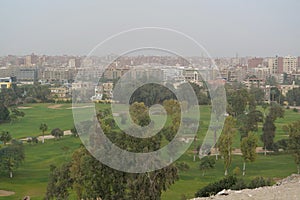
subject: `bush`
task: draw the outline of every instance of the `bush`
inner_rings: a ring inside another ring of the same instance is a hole
[[[241,174],[241,169],[239,167],[235,167],[233,171],[233,175],[236,176],[242,175]]]
[[[280,149],[287,150],[288,148],[288,139],[283,139],[279,140],[275,143],[278,147]]]
[[[26,103],[37,103],[36,99],[35,99],[31,97],[26,97],[24,101]]]
[[[237,178],[233,176],[229,176],[222,179],[221,180],[210,184],[201,189],[197,192],[196,191],[195,197],[208,197],[216,194],[224,189],[229,189],[234,185],[237,183]]]
[[[247,185],[243,179],[238,179],[237,182],[229,189],[236,190],[240,190],[248,188],[247,187]]]
[[[176,167],[181,171],[186,171],[190,168],[188,164],[185,162],[179,162],[181,163],[176,163]]]
[[[298,109],[296,108],[293,109],[294,112],[298,112]]]
[[[262,177],[257,177],[255,178],[249,183],[248,188],[251,189],[257,188],[265,186],[270,186],[271,184],[271,183],[270,179],[266,179]]]

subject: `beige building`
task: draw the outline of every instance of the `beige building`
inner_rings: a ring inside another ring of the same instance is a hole
[[[295,88],[299,88],[299,85],[295,85],[294,81],[292,85],[280,85],[279,88],[284,96],[286,96],[287,92],[290,90],[294,89]]]
[[[297,57],[289,56],[287,56],[283,58],[283,72],[290,74],[294,72],[296,72],[298,63],[298,61]]]
[[[50,88],[50,92],[52,93],[50,93],[53,98],[61,100],[69,100],[71,97],[71,91],[69,87],[52,87],[54,88]]]

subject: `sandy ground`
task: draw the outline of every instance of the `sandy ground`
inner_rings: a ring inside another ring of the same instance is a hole
[[[299,200],[300,198],[300,175],[298,175],[294,174],[282,180],[277,182],[275,185],[267,187],[263,187],[254,189],[246,189],[238,191],[227,190],[221,191],[218,195],[210,197],[204,198],[195,198],[192,200]]]
[[[30,107],[20,106],[20,107],[17,108],[20,109],[29,109],[33,107]]]
[[[79,107],[75,106],[77,107],[70,107],[65,109],[74,109],[87,108],[91,108],[95,106],[77,106]]]
[[[0,197],[9,196],[15,194],[15,192],[10,191],[0,190]]]
[[[48,108],[53,109],[58,109],[63,105],[61,104],[58,104],[54,105],[48,106]]]

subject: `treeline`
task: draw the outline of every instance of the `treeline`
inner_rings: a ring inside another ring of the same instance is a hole
[[[7,122],[12,122],[16,120],[20,117],[24,117],[25,113],[20,110],[16,107],[24,103],[48,102],[52,102],[52,101],[50,97],[50,91],[49,86],[45,86],[37,84],[33,85],[15,86],[14,84],[12,88],[2,88],[0,94],[0,123]]]

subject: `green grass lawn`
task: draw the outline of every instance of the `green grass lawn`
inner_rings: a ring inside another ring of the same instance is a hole
[[[187,197],[188,199],[193,198],[196,191],[210,183],[220,179],[224,177],[224,169],[223,160],[219,159],[216,163],[216,167],[211,170],[206,172],[205,176],[202,176],[202,172],[199,168],[199,159],[195,162],[193,162],[193,157],[192,153],[187,153],[178,160],[179,163],[183,161],[189,164],[190,168],[188,171],[184,171],[180,172],[179,180],[172,185],[170,189],[163,193],[162,198],[164,200],[181,200],[183,196]],[[262,176],[268,178],[276,179],[285,177],[297,172],[293,157],[290,155],[286,155],[277,155],[267,156],[259,155],[257,159],[254,163],[247,163],[246,167],[246,171],[245,180],[248,181],[258,176]],[[236,166],[242,169],[243,164],[241,156],[234,156],[232,164],[229,171],[231,173]]]
[[[0,197],[0,200],[5,199],[10,200],[21,199],[28,194],[32,199],[40,199],[42,200],[45,194],[50,170],[49,166],[54,165],[58,166],[65,162],[65,161],[70,160],[72,152],[80,146],[81,142],[79,138],[75,138],[70,136],[64,136],[63,138],[57,141],[55,140],[46,140],[44,144],[41,143],[37,144],[24,144],[25,148],[25,160],[17,170],[16,170],[12,179],[8,178],[8,174],[0,173],[0,189],[5,190],[13,191],[17,194],[7,197]]]
[[[5,199],[11,200],[16,199],[20,199],[26,195],[30,195],[32,199],[43,199],[48,181],[49,169],[50,164],[60,165],[67,160],[69,160],[72,153],[81,143],[80,139],[68,136],[64,136],[60,141],[50,140],[46,140],[46,144],[25,144],[25,151],[26,157],[24,162],[16,172],[13,179],[8,178],[8,174],[4,174],[0,172],[0,189],[13,191],[17,193],[9,197],[0,197],[0,200]],[[54,128],[58,127],[64,130],[72,128],[73,124],[72,110],[68,109],[73,105],[69,104],[63,104],[58,109],[48,108],[56,104],[29,104],[25,106],[32,108],[22,110],[26,113],[26,116],[11,124],[0,124],[0,130],[7,130],[16,138],[41,135],[39,128],[40,123],[44,122],[48,124],[49,128],[48,133]],[[163,193],[162,200],[176,199],[181,199],[183,195],[188,198],[193,198],[196,191],[211,182],[221,179],[224,173],[223,160],[217,160],[215,169],[208,171],[204,177],[199,169],[199,159],[193,163],[193,154],[194,144],[189,149],[177,162],[185,162],[190,166],[190,170],[180,172],[180,178],[170,189]],[[256,162],[247,164],[246,180],[249,180],[257,176],[261,176],[273,178],[282,178],[296,172],[296,167],[293,159],[291,155],[280,154],[280,155],[265,156],[259,155]],[[291,110],[286,110],[285,118],[276,120],[277,131],[275,140],[286,138],[285,134],[282,130],[283,125],[300,119],[300,113],[296,113]],[[201,139],[206,133],[208,129],[210,117],[210,106],[200,106],[200,118],[202,124],[198,133],[199,140],[196,145],[200,145]],[[237,166],[242,168],[242,160],[240,156],[234,156],[230,172]],[[239,134],[237,134],[234,143],[234,147],[239,148]],[[110,105],[96,104],[97,109],[109,108]],[[258,134],[261,134],[261,125]]]
[[[25,118],[20,118],[16,121],[12,123],[5,123],[0,125],[0,131],[4,130],[10,132],[13,138],[18,138],[16,139],[27,137],[37,136],[42,134],[39,128],[41,123],[46,123],[48,126],[48,131],[44,134],[49,134],[53,128],[59,128],[63,130],[67,130],[72,128],[73,124],[72,109],[68,109],[73,105],[69,104],[62,104],[62,106],[56,109],[48,108],[56,104],[30,104],[22,106],[30,108],[21,110],[25,113]]]

